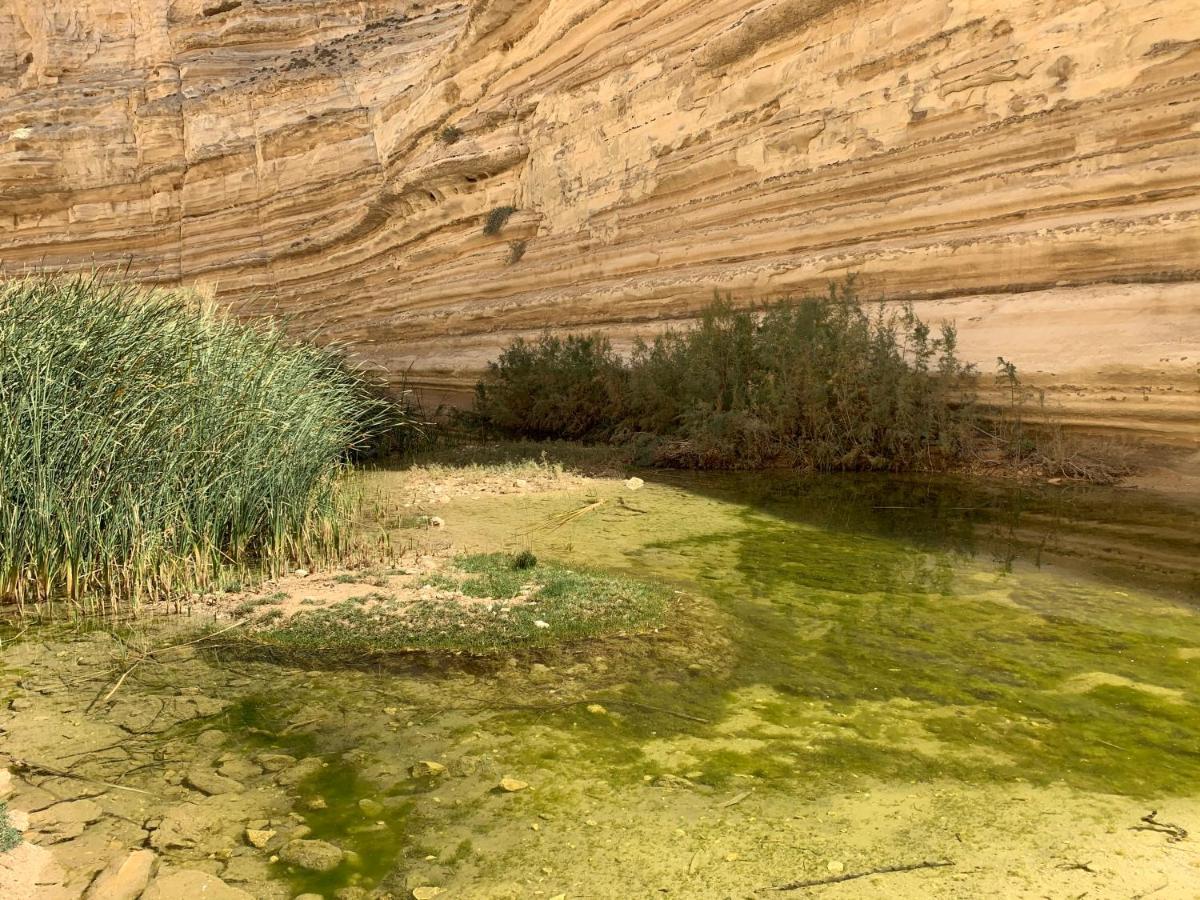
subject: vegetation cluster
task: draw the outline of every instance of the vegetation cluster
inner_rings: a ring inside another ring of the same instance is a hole
[[[627,359],[616,353],[607,340],[597,335],[543,336],[535,341],[516,340],[492,365],[477,387],[474,412],[480,423],[522,437],[630,442],[638,449],[639,462],[719,468],[788,464],[823,470],[910,469],[960,457],[971,443],[976,417],[974,369],[957,359],[955,329],[947,323],[936,334],[910,310],[868,315],[849,285],[831,287],[828,296],[773,304],[762,310],[739,310],[721,298],[708,307],[692,329],[667,331],[649,342],[638,341]]]
[[[255,566],[273,570],[336,553],[344,538],[345,495],[340,486],[352,455],[385,425],[405,426],[401,412],[390,413],[362,376],[336,352],[293,340],[275,323],[244,324],[224,317],[187,293],[136,290],[95,280],[36,277],[0,283],[0,599],[26,606],[62,598],[79,609],[205,589],[231,568]]]
[[[507,648],[539,646],[618,632],[638,631],[661,623],[669,598],[664,588],[634,579],[540,561],[529,551],[516,554],[488,553],[458,556],[451,567],[428,578],[426,583],[435,593],[407,603],[379,590],[320,608],[305,609],[285,619],[278,610],[267,609],[250,622],[243,635],[243,649],[269,652],[272,656],[320,653],[325,659],[342,653],[349,659],[366,655],[424,650],[444,650],[485,653]]]

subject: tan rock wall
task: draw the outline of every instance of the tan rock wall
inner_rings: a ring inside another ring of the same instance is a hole
[[[1200,21],[1194,0],[518,0],[422,3],[376,0],[0,0],[0,261],[9,273],[30,266],[124,265],[146,281],[206,283],[244,312],[280,311],[432,390],[429,399],[456,396],[509,338],[548,326],[607,329],[620,341],[688,317],[718,289],[745,300],[820,289],[828,280],[856,271],[867,297],[913,301],[926,316],[958,321],[964,353],[989,370],[998,354],[1014,360],[1072,420],[1195,446],[1200,430]],[[518,209],[499,236],[482,234],[487,212],[504,204]]]

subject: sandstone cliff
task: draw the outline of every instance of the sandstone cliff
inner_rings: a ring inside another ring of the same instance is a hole
[[[458,394],[507,339],[548,326],[605,328],[620,340],[688,316],[719,288],[742,300],[820,289],[827,280],[857,271],[867,295],[912,301],[925,316],[958,320],[964,353],[988,371],[999,353],[1014,360],[1072,420],[1195,446],[1200,432],[1200,13],[1194,0],[466,0],[0,0],[0,259],[9,273],[30,266],[122,265],[145,281],[206,283],[242,311],[288,313],[300,327],[355,342],[364,354],[440,397]],[[490,210],[516,208],[498,234],[483,233]]]

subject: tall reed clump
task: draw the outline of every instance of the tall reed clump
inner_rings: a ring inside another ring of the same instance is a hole
[[[704,311],[695,327],[665,332],[650,342],[638,342],[626,361],[599,336],[544,337],[533,343],[518,341],[509,347],[477,386],[474,414],[480,423],[525,436],[628,441],[641,449],[642,462],[703,467],[749,467],[782,463],[824,470],[909,469],[950,461],[966,453],[976,417],[973,368],[957,360],[954,326],[944,324],[936,334],[909,309],[868,315],[849,284],[833,286],[827,296],[775,303],[760,311],[738,310],[720,298]]]
[[[289,562],[308,563],[337,553],[343,544],[346,506],[342,482],[350,453],[363,444],[380,419],[378,404],[360,377],[335,353],[289,339],[276,324],[242,324],[206,308],[192,295],[102,284],[99,280],[35,277],[0,283],[0,599],[26,606],[65,601],[75,609],[91,611],[210,587],[233,569],[255,566],[275,571]]]

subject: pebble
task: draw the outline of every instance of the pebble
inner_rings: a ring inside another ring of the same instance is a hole
[[[312,871],[323,872],[331,871],[343,862],[344,854],[341,849],[327,842],[318,840],[291,840],[280,851],[280,858],[284,861]]]
[[[502,778],[499,784],[500,788],[506,792],[518,792],[529,788],[529,783],[507,776]]]
[[[371,798],[363,798],[358,801],[358,805],[363,814],[371,818],[376,818],[382,814],[384,810],[383,804]]]
[[[415,778],[441,775],[446,772],[446,766],[438,762],[427,760],[422,760],[411,767],[410,772],[411,776]]]
[[[277,832],[269,829],[255,829],[247,828],[245,834],[247,842],[252,846],[259,849],[265,849]]]

